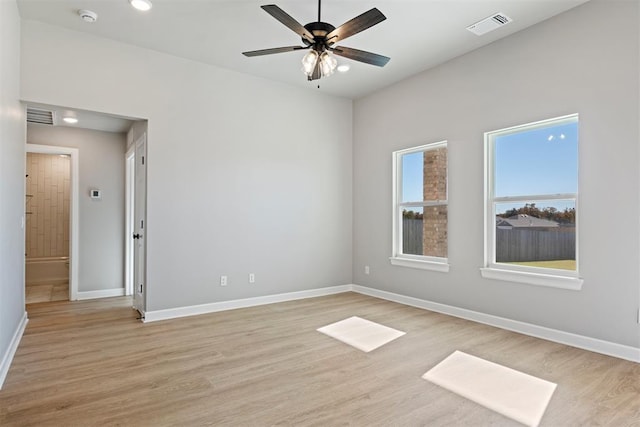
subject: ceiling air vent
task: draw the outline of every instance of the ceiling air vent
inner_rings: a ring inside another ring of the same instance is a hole
[[[32,123],[42,124],[49,125],[54,125],[54,112],[52,111],[27,107],[27,122]]]
[[[467,31],[468,30],[477,35],[480,36],[485,34],[509,23],[513,20],[502,13],[497,13],[489,17],[467,27]]]

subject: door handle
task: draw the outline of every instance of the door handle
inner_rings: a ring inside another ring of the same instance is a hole
[[[142,235],[137,233],[135,234],[133,234],[133,239],[141,239],[142,237]]]

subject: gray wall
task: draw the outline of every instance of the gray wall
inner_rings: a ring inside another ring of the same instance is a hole
[[[639,296],[639,177],[638,170],[639,64],[638,1],[593,1],[418,75],[354,103],[354,283],[640,348],[640,328],[637,322]],[[579,170],[579,268],[585,284],[580,292],[482,279],[479,270],[483,265],[483,132],[572,113],[580,113]],[[446,139],[449,143],[449,250],[450,272],[446,274],[392,266],[387,258],[391,255],[391,153],[395,150]],[[371,275],[364,275],[364,265],[371,266]]]
[[[126,134],[73,128],[69,127],[29,124],[27,128],[27,143],[77,148],[79,152],[79,277],[78,292],[124,288],[124,245],[125,223],[125,166]],[[89,197],[89,190],[95,188],[102,190],[102,200],[94,200]]]
[[[24,196],[25,183],[24,124],[24,110],[19,101],[20,69],[20,19],[15,1],[0,1],[0,84],[0,388],[2,384],[2,374],[7,365],[8,350],[12,339],[18,328],[25,311],[24,274],[24,230],[21,225],[24,218],[25,201]]]
[[[352,275],[352,101],[284,85],[116,42],[35,22],[22,21],[22,96],[25,100],[148,119],[147,307],[149,311],[351,283]],[[326,124],[317,132],[312,131],[320,111]],[[228,287],[219,287],[219,275],[228,275]],[[256,283],[248,284],[249,272],[256,274]],[[42,79],[42,70],[47,70],[47,79]]]

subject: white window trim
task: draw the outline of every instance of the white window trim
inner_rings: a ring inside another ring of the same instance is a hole
[[[404,254],[399,257],[389,257],[391,265],[411,268],[434,271],[441,272],[449,272],[449,266],[447,258],[436,258],[443,261],[434,261],[423,259],[415,259],[409,258]],[[424,258],[429,258],[427,257],[421,257]]]
[[[500,136],[543,127],[552,124],[559,125],[578,121],[578,113],[565,116],[488,132],[484,133],[485,149],[485,189],[485,227],[484,236],[485,258],[484,267],[479,270],[483,278],[533,285],[573,290],[581,290],[584,281],[578,276],[579,261],[578,247],[579,232],[578,219],[579,215],[578,202],[578,193],[574,194],[529,195],[518,197],[494,197],[494,138]],[[500,263],[495,263],[495,232],[496,222],[495,203],[517,201],[532,202],[538,200],[575,200],[576,212],[576,271],[532,267]]]
[[[492,267],[480,269],[482,277],[488,279],[493,279],[503,281],[520,283],[540,286],[557,288],[571,290],[581,290],[583,280],[579,278],[528,272],[529,271],[518,271]]]
[[[446,147],[448,147],[447,141],[445,140],[420,146],[396,151],[392,153],[392,175],[393,179],[392,192],[392,255],[389,259],[392,265],[396,266],[441,272],[449,272],[448,258],[414,255],[402,253],[401,211],[403,207],[421,207],[446,203],[448,207],[448,196],[446,200],[415,202],[403,202],[400,200],[402,192],[402,165],[401,160],[403,155]],[[447,181],[448,179],[448,165],[447,167]],[[447,155],[447,164],[449,157],[448,152]]]

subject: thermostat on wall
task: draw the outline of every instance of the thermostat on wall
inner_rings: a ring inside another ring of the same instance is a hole
[[[101,199],[101,190],[97,189],[93,189],[91,190],[90,191],[90,197],[93,199]]]

